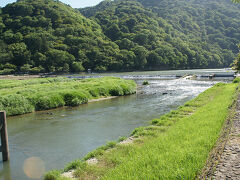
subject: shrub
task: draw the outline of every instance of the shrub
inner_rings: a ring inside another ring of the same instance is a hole
[[[64,101],[65,101],[65,105],[70,106],[77,106],[81,104],[89,102],[88,101],[88,99],[86,95],[80,92],[65,92],[67,93],[63,93]]]
[[[83,66],[82,67],[82,62],[73,62],[72,65],[72,70],[75,72],[80,72],[85,70]]]
[[[159,120],[160,119],[153,119],[151,122],[152,125],[154,125],[158,124]]]
[[[109,95],[108,90],[108,89],[102,87],[98,87],[97,89],[100,96],[108,96]]]
[[[142,85],[149,85],[149,82],[147,81],[143,81]]]
[[[119,87],[119,86],[115,86],[113,87],[109,90],[109,94],[112,96],[120,96],[124,95],[124,93],[122,89],[122,88]]]
[[[62,97],[63,96],[61,96],[57,94],[52,94],[54,95],[44,95],[36,97],[35,104],[35,109],[38,110],[45,110],[54,108],[59,107],[61,107],[65,105],[65,103]]]
[[[122,89],[124,95],[129,95],[134,93],[133,89],[128,86],[130,85],[122,84],[120,85]]]
[[[64,172],[66,172],[73,169],[77,169],[77,168],[82,166],[86,163],[85,162],[78,160],[76,160],[70,163],[64,168]]]
[[[234,83],[240,83],[240,77],[238,77],[234,79],[233,82]]]
[[[14,73],[16,71],[13,69],[9,69],[7,68],[3,70],[0,70],[0,75],[5,75]]]
[[[61,171],[55,170],[51,170],[53,171],[49,171],[46,175],[45,173],[44,180],[58,180],[61,176]]]
[[[92,89],[94,90],[89,90],[89,94],[90,93],[92,97],[98,97],[99,95],[98,90],[96,89]]]
[[[13,95],[9,95],[1,97],[0,98],[0,106],[1,110],[5,110],[7,115],[18,115],[27,113],[35,111],[34,110],[34,106],[24,97],[21,95],[15,94]]]

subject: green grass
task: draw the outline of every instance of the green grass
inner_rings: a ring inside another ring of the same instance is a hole
[[[18,115],[40,110],[45,110],[65,106],[77,106],[81,104],[86,103],[91,99],[93,99],[110,96],[119,96],[132,94],[136,92],[136,85],[134,81],[111,77],[106,77],[102,78],[83,79],[83,80],[78,79],[56,78],[42,78],[26,80],[0,80],[0,110],[6,110],[8,116],[13,115]]]
[[[127,145],[114,144],[113,146],[108,146],[101,147],[87,155],[83,161],[78,161],[78,165],[69,165],[67,169],[75,169],[75,176],[79,179],[94,179],[98,178],[106,180],[109,179],[134,179],[138,180],[153,179],[194,179],[200,173],[206,162],[209,154],[213,148],[220,134],[223,125],[229,113],[229,109],[232,105],[236,96],[238,83],[226,84],[220,83],[200,94],[197,98],[193,99],[177,109],[157,119],[152,120],[150,125],[146,127],[142,127],[136,128],[131,135],[137,137],[133,144]],[[84,160],[94,157],[98,158],[98,164],[94,165],[87,165]]]
[[[114,169],[108,170],[102,179],[194,179],[204,166],[210,152],[219,136],[222,126],[225,121],[228,114],[228,108],[233,102],[233,95],[238,85],[234,84],[223,85],[225,84],[220,84],[203,93],[195,99],[187,103],[176,111],[164,116],[166,118],[160,118],[157,123],[160,127],[164,126],[169,129],[163,132],[156,130],[154,136],[156,138],[148,138],[144,137],[141,145],[134,145],[125,153],[126,150],[120,150],[116,149],[105,158],[110,160],[114,157],[119,160]],[[183,115],[186,107],[190,107],[187,112],[191,109],[191,115]],[[175,123],[169,126],[168,121]]]

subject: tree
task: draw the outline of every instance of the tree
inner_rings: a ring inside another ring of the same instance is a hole
[[[137,46],[133,49],[133,53],[134,52],[136,57],[135,59],[135,63],[134,63],[137,68],[140,69],[144,69],[145,66],[147,62],[146,58],[147,54],[147,50],[142,46]]]
[[[23,64],[25,65],[21,66],[20,71],[24,73],[29,73],[31,69],[32,66],[28,64]]]
[[[233,63],[234,66],[233,67],[239,71],[240,71],[240,53],[239,53],[237,58],[236,59]],[[240,3],[240,0],[231,0],[235,3]],[[240,49],[240,44],[239,47]]]
[[[73,62],[72,64],[72,68],[73,72],[80,72],[85,70],[83,66],[82,67],[82,62]]]
[[[114,41],[120,38],[118,37],[121,37],[121,32],[117,24],[113,24],[113,25],[109,27],[106,31],[106,35],[111,39]]]
[[[46,64],[48,68],[49,71],[51,71],[52,66],[57,68],[57,70],[55,71],[62,72],[69,72],[69,64],[72,64],[74,62],[75,58],[74,56],[65,51],[53,49],[52,49],[47,52],[47,59]]]
[[[9,51],[13,54],[13,58],[12,60],[13,64],[17,65],[18,66],[22,66],[24,64],[28,63],[30,59],[31,54],[29,50],[28,50],[26,45],[24,44],[26,43],[13,43],[15,44],[10,44],[8,47],[8,51]]]
[[[156,69],[160,67],[160,66],[164,64],[162,63],[163,61],[161,56],[159,56],[157,52],[153,51],[152,50],[149,54],[148,52],[147,59],[148,67],[151,69]]]

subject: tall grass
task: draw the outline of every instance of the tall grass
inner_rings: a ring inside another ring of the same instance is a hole
[[[132,136],[138,137],[133,144],[127,145],[116,144],[109,150],[108,146],[99,148],[87,155],[85,159],[96,157],[99,162],[95,165],[89,165],[83,161],[77,161],[73,164],[68,165],[67,170],[71,169],[75,169],[75,176],[80,179],[123,179],[121,180],[130,179],[195,179],[204,166],[210,152],[213,148],[220,134],[221,129],[229,113],[229,108],[233,103],[237,90],[238,83],[225,84],[220,83],[202,93],[196,98],[188,102],[183,106],[157,119],[152,120],[151,125],[146,127],[141,127],[134,130]],[[60,178],[56,176],[53,178],[57,179]],[[103,150],[108,149],[107,152]]]
[[[89,99],[91,99],[109,96],[120,96],[125,95],[132,94],[136,92],[136,85],[134,81],[111,77],[103,77],[105,78],[86,79],[82,80],[78,79],[56,78],[43,78],[27,80],[0,80],[0,110],[6,110],[8,116],[13,115],[18,115],[40,110],[45,110],[65,106],[77,106],[84,103],[87,103]]]

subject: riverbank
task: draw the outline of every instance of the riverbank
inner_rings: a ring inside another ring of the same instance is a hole
[[[75,161],[67,166],[63,171],[50,171],[45,177],[46,180],[51,179],[61,179],[60,173],[74,169],[71,174],[75,177],[82,179],[95,179],[99,178],[106,179],[165,179],[177,178],[186,179],[194,179],[201,171],[205,164],[209,154],[213,148],[220,134],[223,125],[228,115],[230,107],[236,97],[236,89],[239,83],[234,83],[226,84],[220,83],[209,89],[201,94],[196,98],[188,102],[183,106],[179,107],[178,109],[167,114],[158,119],[154,119],[151,123],[152,125],[135,129],[131,135],[133,139],[127,143],[121,143],[111,142],[104,146],[90,153],[82,160]],[[93,158],[95,163],[89,164],[85,161]]]
[[[29,113],[35,111],[46,110],[66,106],[77,106],[81,104],[86,103],[89,101],[96,101],[96,99],[102,100],[107,97],[120,96],[132,94],[136,92],[136,85],[134,81],[121,79],[122,78],[109,77],[85,79],[71,79],[65,78],[59,77],[61,78],[38,78],[22,80],[8,79],[1,79],[0,82],[0,109],[6,111],[8,116],[24,114]]]
[[[240,117],[240,94],[238,94],[238,96],[237,100],[233,105],[231,112],[231,114],[228,118],[222,130],[221,136],[220,137],[217,142],[216,146],[211,153],[207,164],[203,170],[201,176],[200,174],[199,179],[232,179],[236,180],[239,179],[240,173]]]
[[[212,174],[208,174],[208,178],[215,179],[227,179],[238,180],[240,175],[240,112],[240,95],[239,95],[237,100],[235,112],[233,117],[231,120],[231,127],[230,132],[226,140],[226,142],[221,155],[218,159],[217,163],[215,163],[215,168],[213,165],[213,170],[216,170]]]

